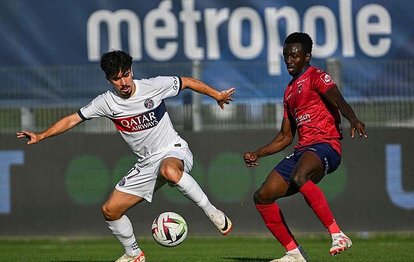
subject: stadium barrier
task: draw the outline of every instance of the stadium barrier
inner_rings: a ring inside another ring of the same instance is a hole
[[[16,139],[14,135],[1,135],[0,140],[0,226],[0,235],[110,235],[100,211],[100,207],[114,186],[135,162],[135,158],[119,135],[71,132],[28,147],[24,141]],[[409,174],[414,168],[414,162],[409,160],[414,154],[414,145],[411,128],[399,128],[397,134],[395,128],[368,128],[368,139],[349,138],[347,128],[344,132],[342,164],[336,172],[327,176],[320,184],[326,195],[339,223],[346,232],[403,231],[413,231],[414,201],[414,177]],[[243,152],[252,150],[270,141],[277,130],[240,130],[218,132],[212,131],[190,132],[179,132],[189,143],[194,155],[194,166],[191,173],[207,193],[211,201],[230,216],[234,223],[234,234],[269,234],[253,204],[252,195],[276,163],[291,152],[291,147],[279,154],[261,159],[258,168],[246,168],[243,163]],[[216,230],[201,210],[171,187],[165,186],[154,195],[153,203],[143,203],[128,212],[139,236],[150,236],[150,227],[153,217],[164,211],[174,211],[184,216],[189,226],[190,234],[217,235]],[[294,232],[317,232],[326,231],[299,194],[279,201],[287,221]]]

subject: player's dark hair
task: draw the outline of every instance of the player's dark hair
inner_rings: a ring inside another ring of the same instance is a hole
[[[113,50],[115,51],[108,52],[102,55],[100,65],[101,69],[105,72],[106,78],[110,79],[118,75],[119,72],[125,72],[131,69],[132,63],[132,57],[127,53],[123,51],[119,50]]]
[[[308,34],[301,32],[295,32],[291,34],[285,39],[285,44],[301,43],[303,50],[304,51],[306,55],[307,53],[311,54],[312,50],[313,42],[311,38]]]

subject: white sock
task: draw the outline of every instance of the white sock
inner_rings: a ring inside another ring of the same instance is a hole
[[[213,212],[217,210],[216,209],[211,203],[206,195],[192,176],[191,176],[183,171],[183,175],[176,185],[178,189],[182,194],[195,203],[201,208],[202,208],[207,215],[209,215]]]
[[[120,219],[113,221],[106,221],[107,223],[109,228],[115,236],[125,248],[125,253],[130,256],[134,256],[138,255],[141,250],[140,249],[136,241],[135,234],[134,236],[132,225],[129,219],[126,215],[123,215]]]

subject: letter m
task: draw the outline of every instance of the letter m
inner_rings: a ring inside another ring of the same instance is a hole
[[[115,49],[119,50],[122,49],[121,30],[121,23],[126,23],[128,30],[128,35],[129,53],[133,58],[135,60],[140,60],[142,56],[141,40],[140,23],[135,13],[129,10],[122,9],[115,12],[113,12],[106,10],[99,10],[93,13],[89,18],[87,24],[87,39],[88,57],[89,61],[99,61],[101,54],[101,24],[106,24],[108,35],[108,50]]]

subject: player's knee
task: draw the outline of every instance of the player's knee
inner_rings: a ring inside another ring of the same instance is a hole
[[[262,204],[263,201],[262,200],[259,193],[258,192],[257,190],[254,194],[253,199],[255,204]]]
[[[269,204],[273,203],[276,199],[275,200],[275,196],[269,196],[259,189],[259,190],[256,191],[253,197],[254,199],[254,203],[257,204]]]
[[[174,167],[169,165],[165,165],[160,168],[160,174],[168,181],[174,184],[178,183],[179,179],[180,180],[182,173],[181,171]]]
[[[292,183],[293,183],[300,188],[302,186],[307,182],[307,180],[306,176],[302,176],[298,174],[294,175],[292,175],[290,179]]]
[[[110,219],[110,213],[108,208],[106,204],[104,204],[103,206],[102,204],[101,211],[105,219],[106,220],[108,221],[112,221],[112,219]]]
[[[116,212],[112,209],[106,203],[101,207],[101,211],[106,221],[113,221],[117,220],[121,218],[122,214],[121,215]]]

